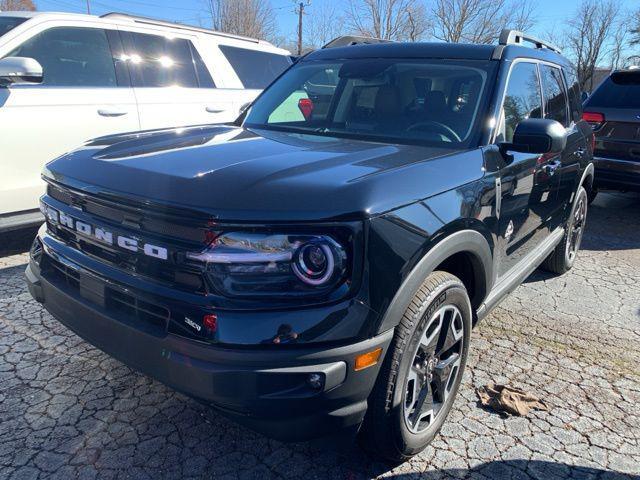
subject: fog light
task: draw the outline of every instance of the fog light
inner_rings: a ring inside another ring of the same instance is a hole
[[[321,390],[324,386],[324,375],[317,373],[312,373],[308,375],[307,380],[307,385],[314,390]]]
[[[374,365],[377,364],[380,357],[382,350],[381,346],[374,350],[357,356],[355,360],[354,369],[356,371],[362,370]]]

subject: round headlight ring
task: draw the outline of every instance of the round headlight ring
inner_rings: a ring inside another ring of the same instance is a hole
[[[296,276],[303,282],[312,286],[322,286],[328,283],[334,273],[336,263],[334,251],[329,244],[323,241],[314,241],[303,244],[297,251],[294,256],[294,260],[292,263],[292,268]],[[311,257],[315,257],[317,261],[320,252],[325,256],[324,267],[320,272],[314,271],[309,261]]]

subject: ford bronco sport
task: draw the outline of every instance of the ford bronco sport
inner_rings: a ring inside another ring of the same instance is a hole
[[[88,341],[123,362],[269,436],[284,440],[304,440],[337,432],[357,432],[363,445],[379,457],[399,461],[420,452],[436,435],[452,407],[468,356],[471,328],[540,265],[559,274],[571,269],[580,245],[593,178],[591,128],[583,119],[575,78],[567,61],[553,47],[514,31],[504,31],[497,46],[475,45],[376,43],[320,49],[304,57],[278,78],[235,123],[102,137],[48,164],[43,175],[49,187],[41,202],[46,221],[33,244],[27,276],[31,293],[57,319]]]

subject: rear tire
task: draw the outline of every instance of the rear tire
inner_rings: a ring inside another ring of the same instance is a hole
[[[579,250],[585,226],[589,200],[586,190],[581,186],[578,191],[571,210],[570,215],[565,227],[565,232],[562,240],[545,260],[542,265],[544,269],[557,274],[564,274],[572,268]]]
[[[402,462],[422,451],[434,438],[440,430],[454,402],[462,377],[467,360],[472,322],[472,310],[467,292],[460,279],[448,273],[438,271],[429,275],[412,300],[395,331],[394,337],[369,400],[368,410],[359,438],[362,447],[375,457],[394,462]]]

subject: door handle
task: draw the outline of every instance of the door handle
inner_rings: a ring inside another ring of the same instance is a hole
[[[586,149],[582,148],[580,148],[576,150],[575,153],[578,157],[583,157],[585,155],[586,151]]]
[[[549,163],[544,165],[542,169],[543,169],[544,173],[550,176],[554,175],[557,169],[559,168],[560,164],[559,162],[552,162],[554,163]]]
[[[126,110],[114,108],[100,108],[102,109],[98,109],[97,113],[101,116],[108,117],[117,117],[127,115],[129,112]]]
[[[208,106],[204,109],[209,113],[213,113],[213,114],[217,113],[221,113],[224,112],[224,109],[220,109],[212,106]]]

